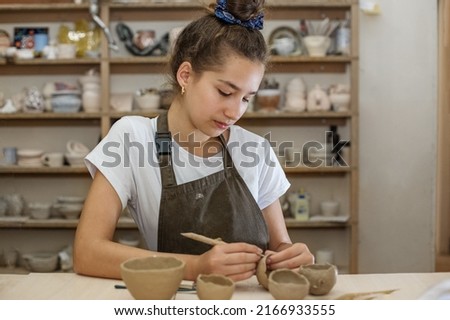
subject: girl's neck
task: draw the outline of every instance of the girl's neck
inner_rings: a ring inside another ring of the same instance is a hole
[[[191,121],[178,100],[175,99],[168,111],[168,122],[169,130],[172,134],[172,136],[177,143],[182,147],[192,154],[202,157],[208,157],[216,154],[221,151],[220,137],[211,137],[206,135],[192,125]]]

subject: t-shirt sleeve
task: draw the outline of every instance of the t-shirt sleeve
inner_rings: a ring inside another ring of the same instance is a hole
[[[259,191],[259,195],[258,204],[261,209],[265,208],[281,197],[290,188],[290,184],[277,158],[275,153],[267,140],[263,140],[264,160],[261,164],[260,168]]]
[[[134,141],[132,126],[128,119],[122,118],[113,125],[107,135],[85,158],[85,163],[92,177],[93,177],[98,169],[103,174],[110,183],[118,195],[122,204],[122,210],[126,207],[128,202],[133,199],[135,193],[133,180],[132,161],[127,142]]]

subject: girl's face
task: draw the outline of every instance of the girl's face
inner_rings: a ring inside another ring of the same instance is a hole
[[[265,68],[263,64],[259,62],[253,62],[246,58],[235,55],[230,55],[220,70],[210,71],[206,71],[199,75],[194,74],[189,80],[184,97],[184,102],[185,110],[194,130],[198,130],[207,136],[211,137],[215,137],[220,135],[239,119],[247,109],[249,101],[256,93],[264,75]]]

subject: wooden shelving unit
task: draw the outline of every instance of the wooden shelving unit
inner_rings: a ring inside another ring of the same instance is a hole
[[[436,239],[436,256],[435,267],[436,271],[450,271],[450,172],[450,0],[445,0],[439,2],[439,69],[439,100],[438,123],[438,151],[437,174],[437,211],[436,228],[437,232]]]
[[[352,47],[350,56],[329,56],[321,58],[314,58],[306,56],[288,57],[275,56],[271,58],[270,72],[279,73],[317,73],[324,76],[328,73],[349,74],[351,89],[351,112],[337,112],[271,113],[247,112],[237,124],[244,126],[288,126],[294,128],[298,126],[327,126],[331,125],[348,126],[352,149],[351,156],[351,167],[285,167],[285,171],[288,176],[329,177],[343,179],[349,195],[349,219],[346,223],[315,221],[302,222],[287,220],[288,229],[317,230],[338,230],[346,234],[343,241],[348,249],[347,269],[352,273],[358,272],[358,200],[359,178],[358,147],[359,125],[358,99],[359,79],[358,25],[359,8],[357,0],[283,0],[279,1],[269,0],[266,19],[322,19],[327,16],[331,19],[345,19],[349,13],[351,17]],[[0,125],[33,127],[40,126],[87,126],[99,128],[101,137],[105,136],[114,122],[123,116],[132,114],[153,117],[159,115],[157,111],[145,112],[135,111],[128,113],[116,112],[110,108],[111,76],[123,74],[162,73],[168,57],[154,57],[112,56],[103,40],[100,59],[92,59],[47,60],[41,59],[8,61],[0,58],[0,76],[54,75],[81,75],[93,67],[100,71],[102,86],[101,99],[103,104],[99,113],[81,113],[62,114],[47,112],[39,114],[0,114]],[[203,11],[203,6],[194,1],[190,3],[111,3],[103,1],[100,8],[100,16],[107,25],[119,21],[167,21],[176,20],[189,21],[201,15]],[[81,18],[90,19],[88,4],[0,4],[0,26],[4,24],[55,22],[74,22]],[[44,176],[57,177],[89,177],[86,168],[63,167],[59,168],[24,168],[15,167],[0,167],[0,179],[15,177],[22,179],[31,179]],[[47,221],[27,220],[16,221],[0,221],[0,230],[5,229],[43,230],[50,229],[75,229],[78,220],[51,219]],[[134,222],[126,220],[119,222],[120,229],[136,229]]]

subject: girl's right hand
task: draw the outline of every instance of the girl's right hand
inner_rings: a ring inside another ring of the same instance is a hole
[[[228,244],[224,244],[216,245],[206,252],[198,257],[196,269],[197,274],[209,274],[213,273],[225,275],[235,281],[239,281],[247,279],[254,275],[256,270],[257,264],[261,257],[262,250],[256,246],[245,243],[232,243]]]

